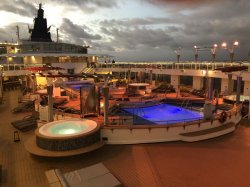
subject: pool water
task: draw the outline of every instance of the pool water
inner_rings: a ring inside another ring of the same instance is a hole
[[[76,90],[80,90],[83,85],[70,85],[70,88]]]
[[[124,108],[123,110],[134,115],[139,117],[140,118],[144,119],[144,121],[152,122],[152,124],[171,124],[186,121],[184,122],[197,120],[203,117],[203,113],[196,111],[189,110],[187,109],[172,105],[166,104],[160,104],[155,106],[136,108]],[[134,116],[134,122],[135,124],[141,120],[137,120]]]
[[[56,135],[66,135],[75,134],[77,133],[86,131],[88,127],[87,125],[78,125],[75,121],[74,123],[70,121],[65,121],[63,122],[59,123],[61,124],[56,124],[50,127],[48,131],[49,131],[49,133]]]

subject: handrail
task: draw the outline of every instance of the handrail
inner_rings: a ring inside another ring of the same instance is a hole
[[[94,66],[89,66],[91,67],[84,67],[81,71],[81,73],[90,73],[93,69],[94,71]]]
[[[43,65],[44,64],[1,64],[0,66],[0,70],[4,71],[2,72],[7,71],[13,71],[22,70],[26,70],[27,67],[39,67]]]
[[[63,109],[57,108],[58,109],[53,109],[54,116],[56,116],[58,120],[58,115],[61,114],[62,117],[64,117],[66,113],[65,111],[69,109],[71,109],[75,107],[80,106],[80,104],[76,105],[75,105],[71,107],[67,107]]]
[[[98,63],[98,67],[94,67],[92,66],[87,68],[89,71],[89,69],[93,70],[95,68],[99,69],[106,68],[139,68],[160,69],[177,69],[182,70],[186,69],[201,70],[211,70],[222,67],[233,66],[238,66],[239,62],[229,63],[231,62],[206,62],[208,61],[200,62],[186,61],[180,62],[176,62],[172,61],[168,62],[167,61],[163,62],[157,62],[151,61],[153,62],[117,62],[114,64],[108,64],[100,62]],[[0,66],[0,70],[5,71],[10,71],[23,70],[27,67],[35,67],[44,65],[42,64],[1,64]],[[250,63],[246,61],[240,63],[241,66],[245,66],[250,67]],[[86,68],[85,68],[81,71],[83,72]]]
[[[72,96],[74,95],[79,98],[80,96],[80,92],[78,92],[70,88],[68,88],[65,86],[61,86],[63,85],[59,86],[62,88],[68,93]]]
[[[236,62],[232,63],[228,62],[191,62],[185,61],[187,62],[178,62],[180,63],[174,62],[118,62],[114,64],[110,64],[98,63],[101,65],[96,69],[101,68],[99,69],[110,68],[128,68],[130,69],[135,68],[139,68],[158,69],[176,69],[183,70],[187,69],[196,70],[213,70],[217,68],[232,66],[238,66],[238,65],[250,67],[250,63],[246,62]]]

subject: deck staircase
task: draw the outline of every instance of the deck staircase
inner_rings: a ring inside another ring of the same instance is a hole
[[[72,89],[62,85],[60,87],[66,91],[67,95],[69,95],[71,99],[76,98],[74,99],[80,98],[80,92]]]
[[[181,138],[179,138],[183,141],[188,142],[192,142],[204,140],[209,139],[220,136],[233,132],[236,128],[236,124],[231,122],[221,126],[203,130],[194,132],[184,133],[180,134]]]
[[[95,71],[94,67],[90,66],[92,67],[85,67],[81,72],[81,73],[88,74],[94,74],[95,72]]]

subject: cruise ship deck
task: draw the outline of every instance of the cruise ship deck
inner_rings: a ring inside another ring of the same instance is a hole
[[[230,134],[217,138],[194,143],[175,142],[151,144],[125,145],[106,145],[100,149],[83,155],[58,159],[39,157],[30,155],[24,148],[24,142],[33,135],[33,130],[25,133],[19,132],[21,142],[14,142],[13,135],[15,129],[11,126],[11,122],[15,120],[20,119],[30,113],[12,114],[11,109],[18,104],[18,90],[15,91],[7,91],[4,95],[4,102],[0,107],[1,124],[0,138],[1,142],[0,151],[0,163],[2,166],[2,177],[0,186],[13,187],[45,187],[49,185],[45,176],[45,171],[54,168],[58,168],[64,173],[102,162],[110,171],[124,186],[137,187],[170,186],[226,186],[230,187],[241,186],[250,186],[249,172],[250,174],[250,151],[249,147],[250,143],[250,126],[249,122],[242,120],[234,134]]]

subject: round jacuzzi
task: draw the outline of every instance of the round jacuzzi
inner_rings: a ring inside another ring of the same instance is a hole
[[[48,150],[57,151],[71,150],[85,147],[100,141],[100,126],[94,121],[86,119],[71,119],[69,120],[61,120],[48,123],[42,126],[36,130],[36,143],[40,148]]]

